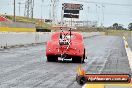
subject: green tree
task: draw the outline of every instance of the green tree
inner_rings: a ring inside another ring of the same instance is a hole
[[[132,31],[132,23],[129,23],[128,27],[130,31],[131,29]]]
[[[118,23],[114,23],[113,26],[114,29],[118,29]]]

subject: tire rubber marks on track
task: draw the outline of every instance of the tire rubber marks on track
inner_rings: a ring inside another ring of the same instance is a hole
[[[129,64],[132,72],[132,52],[128,45],[126,38],[123,36],[123,38],[124,42],[127,55],[129,62]]]
[[[106,63],[107,62],[109,57],[110,57],[111,53],[111,50],[109,50],[108,53],[108,55],[107,55],[105,60],[103,64],[101,70],[100,68],[99,73],[100,75],[105,67]]]
[[[95,73],[101,74],[104,69],[107,62],[111,54],[111,49],[108,49],[108,54],[107,54],[105,58],[104,56],[105,59],[102,65],[101,66],[101,67],[98,72],[93,72],[91,71],[90,73],[89,68],[90,70],[89,66],[88,68],[86,67],[91,65],[98,59],[90,59],[90,62],[86,64],[84,65],[86,66],[83,66],[87,73],[88,71],[90,74],[94,74],[92,73],[97,74]]]

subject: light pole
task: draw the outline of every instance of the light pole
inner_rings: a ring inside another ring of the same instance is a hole
[[[42,26],[42,2],[41,4],[41,28]]]
[[[88,13],[87,20],[88,18],[87,22],[87,26],[89,26],[89,23],[88,23],[90,20],[88,16],[91,16],[89,15],[90,13],[89,14],[90,7],[88,5]]]
[[[41,7],[41,28],[42,26],[43,21],[42,23],[43,16],[42,18],[43,13],[42,10],[43,7],[42,6],[44,2],[44,0],[42,0]]]
[[[104,24],[104,9],[105,7],[102,3],[102,16],[103,14],[102,19],[102,27]]]
[[[87,18],[89,16],[89,12],[90,8],[88,5],[88,14]],[[88,20],[89,20],[89,19],[88,18]]]
[[[99,13],[100,11],[100,6],[96,4],[96,14],[98,26],[100,23]]]
[[[54,22],[54,4],[55,0],[51,0],[51,14],[52,24],[51,22],[52,26]]]
[[[17,3],[19,4],[19,17],[20,15],[20,8],[21,2]]]
[[[33,20],[34,12],[34,0],[32,0],[32,15],[31,16]]]
[[[14,19],[13,20],[15,23],[16,19],[15,13],[15,9],[16,3],[15,5],[15,0],[14,1]]]

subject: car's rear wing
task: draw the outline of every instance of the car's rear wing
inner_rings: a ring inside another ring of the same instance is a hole
[[[72,27],[64,26],[51,26],[50,28],[60,29],[64,29],[68,30],[69,29],[73,30],[78,29],[76,27]]]

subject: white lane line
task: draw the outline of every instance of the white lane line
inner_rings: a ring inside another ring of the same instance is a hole
[[[123,36],[125,47],[127,55],[129,62],[129,64],[132,72],[132,52],[128,45],[126,38]]]
[[[99,74],[101,74],[105,67],[106,63],[107,62],[109,57],[110,57],[111,53],[111,49],[110,51],[109,49],[108,54],[106,57],[101,69],[99,70]]]

